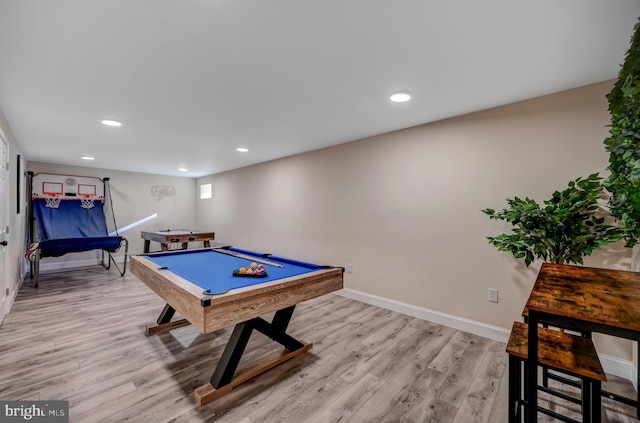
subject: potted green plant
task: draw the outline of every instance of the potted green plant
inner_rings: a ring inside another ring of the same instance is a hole
[[[516,259],[524,259],[527,268],[536,258],[555,263],[564,264],[570,263],[583,264],[583,258],[603,246],[621,239],[622,229],[605,223],[605,217],[599,215],[598,199],[603,192],[602,179],[597,173],[584,178],[578,178],[570,182],[564,191],[555,191],[550,199],[545,201],[543,206],[528,197],[523,199],[516,197],[507,200],[509,208],[501,210],[487,209],[481,210],[492,219],[505,221],[513,226],[512,232],[487,238],[498,250],[512,253]]]
[[[611,92],[607,95],[611,117],[610,135],[604,142],[606,151],[610,153],[608,169],[611,173],[604,182],[604,186],[611,194],[609,205],[612,216],[618,219],[624,230],[624,238],[628,247],[635,245],[640,239],[640,21],[635,25],[631,44],[619,73],[619,77]]]

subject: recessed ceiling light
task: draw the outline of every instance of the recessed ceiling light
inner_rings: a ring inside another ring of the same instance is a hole
[[[110,119],[105,119],[101,121],[101,123],[107,126],[118,127],[122,126],[122,123],[118,121]]]
[[[186,172],[189,170],[186,168],[179,168],[177,169],[181,172]]]
[[[91,156],[82,156],[81,159],[91,161],[91,160],[95,160],[95,157]]]
[[[390,98],[390,100],[394,102],[406,102],[410,100],[411,98],[410,94],[409,94],[405,92],[394,93]]]
[[[249,150],[248,148],[242,147],[238,147],[237,149],[236,147],[236,151],[241,152],[248,152]]]

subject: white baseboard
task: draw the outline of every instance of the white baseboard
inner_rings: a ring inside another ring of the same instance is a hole
[[[464,318],[378,296],[346,288],[337,292],[339,295],[406,315],[484,337],[500,342],[506,343],[511,330]],[[631,362],[603,354],[599,354],[602,365],[606,373],[634,381],[636,372]]]
[[[74,260],[66,261],[56,261],[48,263],[46,258],[40,260],[40,272],[45,273],[49,271],[63,270],[84,267],[100,265],[101,261],[99,258],[93,259]],[[115,256],[114,259],[118,265],[122,264],[124,261],[124,256]],[[105,264],[108,260],[108,256],[105,255]]]
[[[637,385],[634,381],[636,378],[636,371],[634,367],[632,362],[620,359],[616,357],[611,356],[604,354],[597,354],[605,371],[605,373],[621,377],[631,381],[635,388],[637,393]]]
[[[497,341],[506,343],[510,334],[510,330],[467,319],[401,302],[378,296],[346,288],[336,292],[340,295],[362,302],[400,313],[406,315],[474,334]]]
[[[101,264],[99,259],[72,260],[71,261],[55,262],[50,262],[48,263],[46,258],[40,260],[40,272],[42,273],[50,271],[70,269],[74,268],[92,266]]]

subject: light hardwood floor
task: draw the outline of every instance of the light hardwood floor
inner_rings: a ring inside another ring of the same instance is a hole
[[[291,422],[296,423],[367,422],[506,422],[507,358],[504,344],[365,304],[332,294],[297,305],[290,327],[291,335],[315,342],[311,351],[274,369],[247,383],[221,399],[202,407],[195,405],[192,390],[208,381],[232,328],[204,335],[191,326],[152,336],[144,335],[145,324],[153,324],[164,305],[161,299],[129,273],[124,278],[98,266],[70,271],[42,274],[39,289],[34,289],[31,280],[26,280],[10,313],[0,327],[0,400],[69,400],[71,422],[222,422],[245,423]],[[604,422],[635,422],[633,409],[604,399]],[[243,361],[248,361],[276,347],[261,335],[254,333]],[[630,382],[611,376],[607,388],[632,396],[633,390]],[[555,410],[569,412],[558,401],[550,404]],[[553,421],[544,417],[539,421]]]

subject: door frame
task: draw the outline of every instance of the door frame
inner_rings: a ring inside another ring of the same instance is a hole
[[[0,206],[2,209],[0,213],[0,242],[9,241],[10,204],[11,178],[9,170],[10,155],[9,148],[9,143],[4,134],[0,129],[0,150],[4,153],[4,157],[0,154],[0,184],[5,184],[2,188],[3,195],[0,196]],[[11,291],[9,269],[9,254],[10,247],[6,246],[0,245],[0,324],[9,312],[12,298],[10,297]]]

